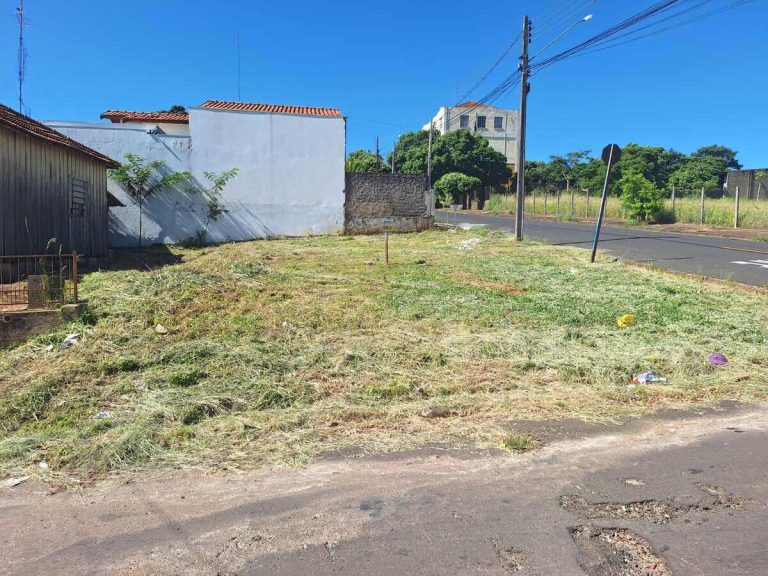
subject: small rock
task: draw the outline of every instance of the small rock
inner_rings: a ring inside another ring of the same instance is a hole
[[[155,332],[160,335],[163,335],[168,334],[168,329],[166,328],[161,324],[157,324],[155,327]]]
[[[42,469],[48,469],[49,467],[48,463],[44,461],[40,461],[38,464],[38,467]]]
[[[474,249],[481,241],[479,238],[472,238],[462,241],[459,245],[459,250],[469,251]]]
[[[436,406],[426,408],[422,411],[420,415],[425,418],[441,418],[450,416],[450,410],[444,407]]]
[[[417,265],[423,265],[427,264],[427,261],[422,259],[423,260],[418,260],[414,263]]]
[[[99,411],[95,416],[96,419],[104,419],[111,418],[113,414],[111,411]]]

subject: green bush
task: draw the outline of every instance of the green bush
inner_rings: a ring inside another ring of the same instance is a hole
[[[481,182],[478,178],[467,176],[458,172],[454,172],[443,175],[433,186],[436,199],[444,208],[454,203],[464,195],[479,190],[481,186]]]
[[[637,172],[628,172],[620,179],[618,184],[622,192],[621,197],[621,203],[627,214],[628,218],[640,221],[656,221],[664,207],[661,191],[650,181]]]

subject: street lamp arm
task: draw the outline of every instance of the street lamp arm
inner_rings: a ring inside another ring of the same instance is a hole
[[[562,32],[543,48],[532,57],[530,59],[531,62],[542,53],[559,41],[559,40],[574,28],[581,23],[587,22],[593,18],[593,14],[590,14],[575,22],[567,28]]]

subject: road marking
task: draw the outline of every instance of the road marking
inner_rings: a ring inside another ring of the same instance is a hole
[[[745,265],[750,265],[757,266],[763,268],[768,269],[768,260],[751,260],[749,261],[733,261],[732,264]]]
[[[734,251],[754,253],[761,254],[767,254],[768,256],[768,251],[751,249],[734,247],[724,246],[714,246],[717,248]]]

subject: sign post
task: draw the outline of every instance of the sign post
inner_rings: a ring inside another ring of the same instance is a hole
[[[596,225],[591,256],[591,263],[595,262],[600,233],[604,216],[607,199],[611,170],[614,164],[620,160],[621,156],[621,149],[617,144],[612,144],[605,147],[602,153],[602,160],[607,166],[606,174],[598,217]]]

